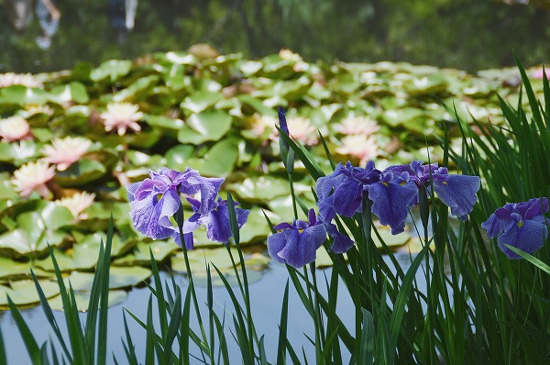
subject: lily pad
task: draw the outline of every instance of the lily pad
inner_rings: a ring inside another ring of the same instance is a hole
[[[0,257],[0,279],[4,280],[7,279],[11,279],[23,277],[28,277],[30,274],[31,262],[21,262],[13,260],[9,258],[4,257]]]
[[[191,115],[187,121],[186,125],[180,130],[177,137],[179,142],[184,143],[188,143],[196,145],[200,144],[206,141],[218,141],[228,132],[231,126],[232,118],[230,115],[223,111],[217,110],[209,110],[200,113]]]
[[[448,83],[444,75],[437,74],[434,74],[426,76],[410,79],[403,83],[403,87],[405,91],[409,94],[414,96],[430,94],[441,93],[447,91]]]
[[[199,113],[214,105],[224,97],[221,93],[217,92],[205,91],[201,90],[195,92],[184,99],[180,105],[181,108],[189,111],[193,113]]]
[[[137,245],[132,253],[119,258],[114,261],[113,264],[119,266],[150,265],[151,260],[150,257],[150,249],[156,261],[161,262],[167,257],[181,248],[173,241],[155,241],[149,244],[141,242],[137,244]]]
[[[288,182],[284,179],[271,176],[258,176],[254,177],[250,177],[240,182],[232,184],[227,189],[234,192],[240,199],[252,202],[262,202],[271,201],[279,197],[289,196],[290,192]]]
[[[63,186],[80,186],[82,185],[98,179],[107,173],[105,166],[101,163],[97,161],[83,158],[70,166],[67,170],[61,172],[57,172],[55,179],[57,183]]]
[[[263,241],[272,233],[263,214],[261,209],[254,208],[250,210],[247,222],[240,230],[240,238],[241,244],[252,243]],[[270,219],[274,218],[270,212],[266,211],[268,217],[271,215]]]
[[[9,295],[14,304],[19,305],[26,305],[40,302],[40,300],[33,280],[17,280],[9,283],[9,286],[4,285],[0,285],[0,306],[7,306],[7,296]],[[47,298],[57,295],[60,291],[56,282],[45,280],[39,280],[39,283],[44,293]]]
[[[113,266],[110,268],[109,281],[109,289],[118,289],[130,287],[140,284],[151,276],[151,270],[141,267],[121,267]],[[69,275],[67,279],[71,284],[75,291],[87,291],[91,290],[94,277],[94,273],[82,272],[74,271]]]
[[[61,271],[85,270],[92,269],[96,265],[98,258],[100,247],[99,242],[97,243],[79,243],[74,245],[74,247],[64,252],[59,250],[54,250],[54,254]],[[36,262],[35,265],[46,271],[54,272],[53,264],[49,256]]]
[[[408,242],[412,236],[406,231],[396,235],[392,235],[390,229],[379,227],[378,231],[384,243],[389,247],[393,247],[402,246]],[[383,246],[381,242],[373,231],[372,238],[375,244],[378,248],[382,248]]]
[[[84,104],[89,102],[89,97],[87,91],[85,87],[82,83],[74,81],[67,85],[59,85],[54,87],[50,92],[49,99],[53,102],[62,105],[70,102],[74,102]]]
[[[422,117],[425,113],[421,110],[416,108],[409,107],[400,109],[390,110],[385,111],[382,115],[382,119],[392,127],[401,126],[406,126],[407,123],[418,118]]]
[[[101,81],[109,77],[111,82],[115,82],[121,77],[127,75],[130,71],[132,66],[132,62],[128,60],[109,60],[104,62],[98,67],[94,69],[90,72],[90,76],[91,80],[96,81]]]
[[[40,155],[40,149],[34,141],[28,140],[29,141],[11,142],[0,142],[0,161],[7,162],[12,162],[15,166],[19,166],[32,159],[34,159]]]
[[[154,127],[158,127],[164,129],[178,131],[184,126],[184,122],[180,119],[176,119],[164,116],[152,115],[147,115],[144,119],[148,124]]]
[[[37,105],[45,104],[48,100],[49,95],[45,90],[38,88],[30,88],[20,85],[13,85],[8,87],[0,89],[0,104],[13,104],[21,106],[28,104]]]
[[[238,140],[234,138],[229,138],[221,141],[216,144],[201,158],[190,158],[186,161],[186,165],[197,170],[202,174],[210,176],[224,177],[228,176],[233,170],[236,161],[237,161],[239,153],[238,146]]]
[[[150,75],[145,77],[140,78],[131,84],[126,88],[113,95],[113,101],[120,102],[129,100],[134,99],[141,93],[146,91],[154,84],[159,80],[159,76],[155,75]]]
[[[49,202],[45,208],[37,211],[26,212],[19,215],[16,220],[18,224],[19,228],[0,235],[0,252],[6,255],[14,257],[19,257],[31,255],[42,255],[46,253],[48,245],[55,247],[61,245],[66,238],[66,234],[56,229],[68,224],[73,219],[72,214],[67,208]]]
[[[117,305],[123,303],[126,299],[128,295],[127,291],[121,290],[110,290],[108,294],[108,305],[109,307]],[[79,311],[87,311],[89,303],[91,292],[87,291],[79,291],[74,293],[75,298],[77,307]],[[48,300],[50,305],[53,310],[63,311],[64,310],[62,301],[61,296],[55,296]]]

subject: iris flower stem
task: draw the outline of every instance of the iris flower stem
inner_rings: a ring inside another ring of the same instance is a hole
[[[178,223],[178,228],[179,232],[180,240],[183,244],[182,245],[186,269],[188,276],[189,284],[189,288],[191,291],[194,305],[197,315],[202,337],[204,342],[207,343],[207,338],[197,298],[194,286],[194,282],[190,266],[187,250],[184,239],[182,230],[183,226],[182,224]],[[209,352],[208,354],[212,364],[215,363],[214,359],[214,355],[209,347]]]
[[[315,339],[316,361],[318,364],[321,357],[322,349],[322,345],[320,341],[320,337],[319,333],[320,329],[319,323],[320,319],[318,315],[317,309],[316,307],[317,303],[312,293],[311,286],[312,286],[309,277],[308,271],[306,266],[303,267],[306,288],[309,302],[313,304],[313,317],[314,323]]]
[[[242,295],[245,302],[246,311],[247,315],[247,327],[249,343],[249,353],[253,355],[253,343],[254,339],[257,340],[254,336],[252,317],[251,312],[249,288],[248,281],[244,259],[241,248],[239,243],[237,243],[239,258],[240,263],[243,277],[242,282],[238,272],[235,260],[228,245],[226,245],[237,279],[240,290]]]
[[[321,308],[319,302],[319,294],[317,280],[316,275],[316,271],[315,260],[310,265],[310,269],[312,276],[313,283],[314,289],[314,304],[316,312],[316,318],[315,320],[317,324],[316,339],[316,342],[320,344],[320,350],[324,350],[326,340],[324,334],[325,332],[322,318],[322,314]],[[318,339],[317,337],[318,332]]]
[[[294,188],[293,181],[293,174],[290,172],[288,172],[288,176],[290,188],[292,202],[294,218],[295,220],[298,219],[297,205]]]

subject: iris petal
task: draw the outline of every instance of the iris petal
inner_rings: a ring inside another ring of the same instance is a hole
[[[286,236],[286,246],[277,255],[287,262],[286,263],[296,268],[299,268],[315,260],[316,256],[316,251],[323,243],[326,237],[326,232],[323,225],[317,225],[304,229],[300,234],[298,230],[286,230],[283,232]]]
[[[402,185],[394,182],[373,184],[369,186],[369,198],[373,201],[372,210],[379,218],[381,225],[390,225],[393,234],[398,234],[404,230],[404,225],[408,212],[408,210],[415,200],[418,192],[416,185],[410,181]]]
[[[521,257],[503,245],[506,244],[510,245],[530,254],[536,251],[542,247],[548,234],[547,228],[545,224],[534,220],[526,220],[521,227],[514,225],[514,227],[500,236],[498,239],[499,246],[504,253],[511,259],[520,259]]]
[[[480,187],[480,178],[476,176],[458,175],[446,175],[442,181],[434,177],[433,185],[436,192],[443,203],[451,208],[451,214],[459,217],[463,220],[472,211],[473,207],[477,200],[476,194]]]

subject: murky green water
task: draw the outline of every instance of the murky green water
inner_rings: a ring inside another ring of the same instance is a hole
[[[50,48],[43,50],[36,45],[36,38],[41,32],[36,16],[24,30],[16,33],[10,25],[11,18],[6,7],[7,3],[27,0],[0,0],[0,71],[29,71],[34,72],[72,68],[78,62],[98,63],[109,58],[135,58],[150,52],[187,49],[190,45],[200,42],[208,42],[218,48],[221,53],[243,52],[246,57],[258,57],[276,52],[283,47],[289,47],[311,61],[318,59],[369,62],[383,60],[404,61],[470,70],[483,69],[513,64],[512,49],[516,50],[527,65],[546,62],[550,53],[549,28],[550,12],[541,7],[516,5],[510,6],[498,1],[460,0],[378,0],[362,1],[314,0],[305,2],[296,0],[237,0],[233,1],[211,0],[180,1],[176,0],[139,1],[135,15],[135,28],[129,33],[110,7],[111,1],[87,1],[71,0],[59,1],[61,16],[58,32],[52,39]]]

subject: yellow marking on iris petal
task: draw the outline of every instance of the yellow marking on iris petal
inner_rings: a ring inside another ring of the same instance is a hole
[[[387,187],[390,185],[386,182],[382,182],[383,185]]]
[[[524,221],[519,221],[521,222],[516,223],[519,228],[520,228],[524,225]]]
[[[404,186],[406,183],[406,181],[403,181],[399,184],[402,186]]]
[[[448,182],[444,181],[443,182],[444,185],[448,185]]]
[[[162,198],[163,194],[157,194],[156,198],[157,198],[158,201]]]

